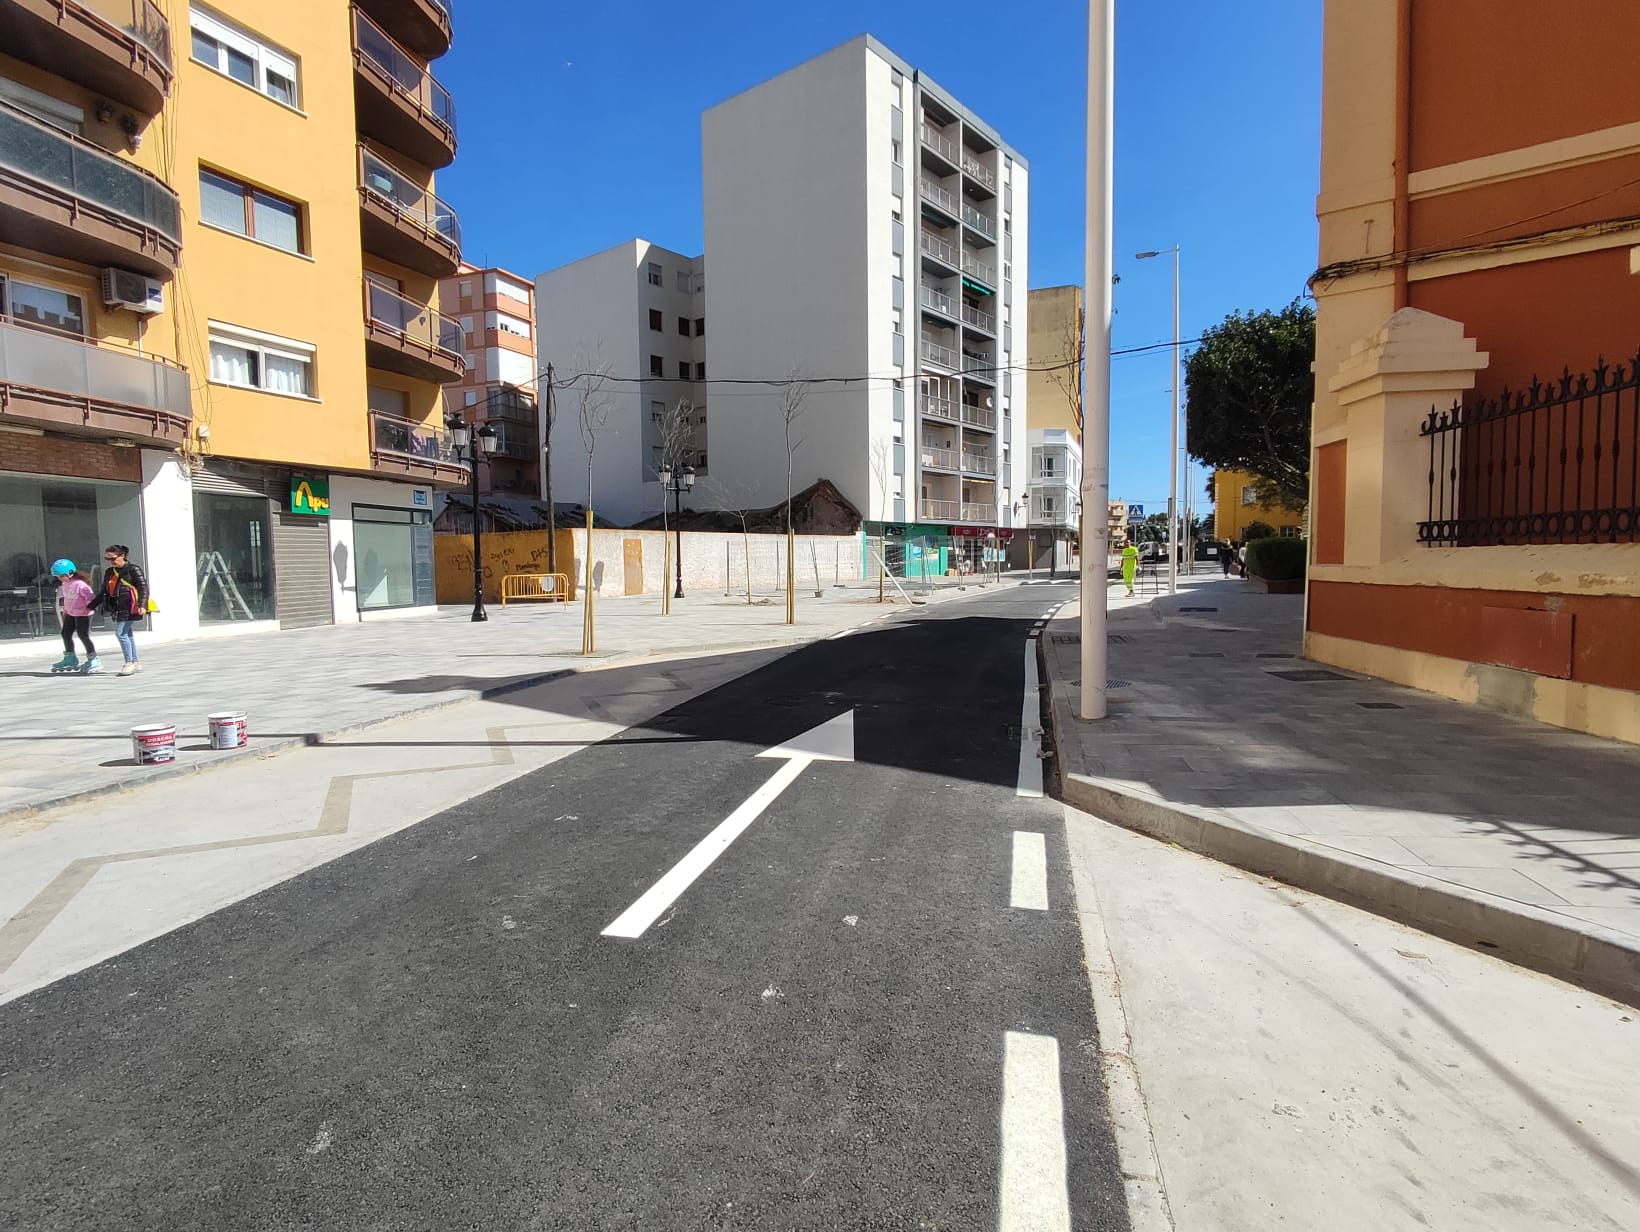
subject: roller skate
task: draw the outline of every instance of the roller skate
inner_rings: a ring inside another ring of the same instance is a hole
[[[65,652],[64,656],[57,662],[51,665],[50,671],[54,674],[63,674],[74,673],[80,670],[79,660],[73,652]]]
[[[102,672],[103,668],[100,658],[94,654],[87,658],[80,668],[80,674],[85,675]]]

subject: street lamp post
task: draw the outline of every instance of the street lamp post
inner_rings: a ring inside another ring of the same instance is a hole
[[[674,597],[681,598],[684,594],[682,585],[681,524],[681,495],[694,487],[696,472],[692,466],[686,466],[679,472],[674,472],[670,464],[663,464],[657,474],[663,490],[663,506],[666,492],[670,492],[674,499],[674,530],[676,538],[676,585]]]
[[[1173,261],[1173,323],[1170,422],[1171,428],[1170,483],[1168,503],[1169,547],[1169,593],[1177,593],[1177,570],[1180,541],[1178,495],[1179,489],[1180,345],[1180,302],[1179,247],[1176,243],[1170,250],[1152,250],[1134,254],[1138,260],[1156,258],[1171,250]]]
[[[1031,525],[1030,504],[1030,493],[1028,489],[1020,495],[1019,507],[1024,508],[1027,536],[1027,582],[1033,579],[1034,571],[1034,536]]]
[[[483,572],[478,465],[480,460],[490,455],[496,443],[496,430],[487,423],[475,428],[457,415],[453,415],[445,422],[451,436],[457,458],[469,466],[471,481],[471,501],[473,521],[473,584],[474,604],[470,620],[474,623],[488,621],[483,599]]]

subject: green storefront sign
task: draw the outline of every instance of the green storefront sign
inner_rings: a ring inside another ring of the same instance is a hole
[[[294,514],[323,517],[328,517],[330,510],[328,478],[314,478],[292,475],[290,487],[289,512]]]

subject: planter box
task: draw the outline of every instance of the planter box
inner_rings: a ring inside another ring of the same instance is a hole
[[[1252,574],[1247,574],[1246,579],[1268,594],[1287,595],[1303,594],[1305,589],[1305,579],[1301,578],[1295,579],[1271,580]]]

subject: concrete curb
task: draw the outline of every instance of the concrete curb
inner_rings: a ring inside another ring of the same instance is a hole
[[[1551,912],[1242,822],[1232,817],[1177,803],[1140,789],[1075,773],[1060,762],[1067,727],[1076,721],[1066,687],[1050,674],[1045,651],[1039,642],[1040,672],[1048,690],[1059,799],[1099,818],[1229,864],[1488,952],[1631,1005],[1640,1006],[1640,942],[1614,930],[1576,927]]]

